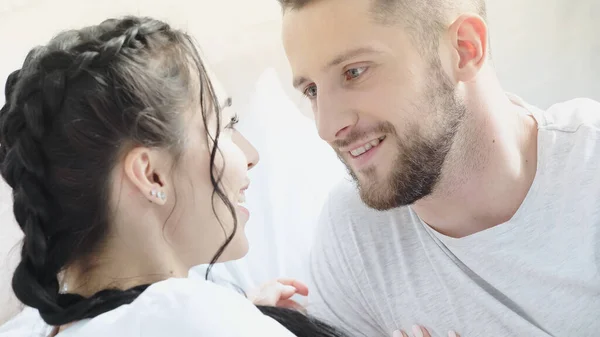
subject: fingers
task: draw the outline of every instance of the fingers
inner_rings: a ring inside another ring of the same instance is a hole
[[[268,305],[275,306],[278,301],[282,300],[286,300],[290,298],[295,294],[297,290],[293,286],[285,285],[277,282],[272,284],[267,285],[260,289],[260,293],[251,300],[256,304],[261,305]]]
[[[279,303],[284,303],[295,309],[304,309],[297,303],[289,299],[296,294],[307,296],[308,294],[308,287],[303,283],[294,279],[288,278],[284,278],[272,281],[265,284],[251,293],[248,297],[255,305],[279,306]],[[289,300],[291,302],[285,302]]]
[[[414,325],[412,329],[413,331],[414,337],[431,337],[428,331],[428,330],[423,327],[418,326]],[[409,337],[405,332],[400,330],[397,330],[393,332],[392,337]],[[449,331],[448,333],[448,337],[459,337],[461,336],[457,333],[453,331]]]
[[[293,286],[288,285],[284,285],[279,283],[276,287],[276,292],[277,292],[279,296],[278,297],[279,300],[286,300],[290,298],[299,291]]]
[[[412,329],[415,337],[431,337],[427,330],[423,327],[422,327],[415,325]]]
[[[423,327],[421,327],[416,325],[412,327],[412,332],[414,337],[431,337],[431,336],[428,331],[428,330]],[[392,337],[409,337],[405,332],[400,330],[396,330],[395,332],[394,330]],[[460,337],[456,335],[457,336],[448,336],[451,337]]]
[[[289,278],[281,278],[276,281],[284,285],[292,286],[292,287],[296,288],[296,293],[303,296],[308,296],[309,291],[308,286],[301,282],[295,279]]]

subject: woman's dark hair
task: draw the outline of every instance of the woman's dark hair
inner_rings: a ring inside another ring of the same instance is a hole
[[[304,314],[296,310],[292,309],[274,307],[264,306],[258,306],[259,310],[264,314],[274,319],[291,332],[298,337],[347,337],[348,335],[339,329],[335,328],[328,324],[313,317]]]
[[[48,45],[33,49],[27,56],[22,68],[10,74],[5,87],[6,104],[0,109],[0,173],[13,190],[13,211],[18,224],[24,233],[21,260],[14,273],[12,284],[16,296],[23,304],[37,309],[48,324],[58,326],[101,314],[133,301],[146,289],[147,285],[141,285],[127,290],[105,289],[89,297],[60,293],[58,275],[71,264],[93,255],[107,235],[111,214],[109,203],[111,172],[121,156],[134,146],[170,149],[176,159],[181,152],[181,140],[184,128],[181,112],[200,104],[207,135],[213,144],[210,153],[210,176],[214,191],[234,215],[235,209],[220,187],[222,172],[215,167],[220,129],[220,108],[210,81],[192,38],[162,22],[148,18],[127,17],[103,21],[100,25],[64,32],[52,39]],[[323,327],[300,313],[283,309],[263,308],[263,312],[294,328],[306,323],[311,336],[337,336],[318,332]],[[214,256],[210,265],[215,263],[230,242],[238,226],[234,216],[234,229]],[[217,129],[213,137],[209,131],[207,119],[216,113]]]
[[[184,133],[182,113],[194,105],[200,105],[206,130],[209,137],[207,119],[215,112],[218,124],[220,111],[211,84],[192,39],[188,35],[172,29],[165,23],[147,18],[128,17],[120,20],[112,19],[95,26],[64,32],[52,39],[48,45],[33,49],[27,56],[22,68],[9,75],[5,90],[6,102],[0,112],[0,172],[13,191],[13,213],[25,235],[19,264],[16,269],[12,283],[15,294],[24,304],[38,309],[43,319],[49,324],[58,325],[93,316],[132,301],[143,289],[137,288],[121,291],[112,289],[100,292],[89,298],[59,292],[58,274],[76,260],[84,260],[98,250],[106,236],[111,218],[109,203],[111,172],[121,156],[134,146],[170,149],[175,157],[181,152],[181,139]],[[218,125],[211,152],[211,178],[215,191],[232,211],[233,207],[220,188],[221,173],[214,166],[220,127]]]

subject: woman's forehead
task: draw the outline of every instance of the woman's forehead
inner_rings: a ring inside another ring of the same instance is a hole
[[[229,97],[229,96],[225,87],[216,74],[210,66],[211,65],[205,65],[206,72],[208,77],[211,82],[215,94],[217,99],[218,99],[219,104],[221,104],[226,101]]]

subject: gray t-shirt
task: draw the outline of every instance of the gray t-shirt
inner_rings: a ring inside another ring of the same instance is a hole
[[[413,323],[428,327],[433,336],[446,337],[449,330],[455,330],[464,337],[526,336],[530,337],[565,336],[575,337],[600,336],[600,103],[585,99],[579,99],[556,105],[544,112],[528,106],[538,123],[538,169],[532,186],[522,205],[510,221],[487,230],[459,239],[443,236],[425,225],[409,206],[383,212],[368,209],[360,200],[353,182],[347,181],[334,190],[324,208],[314,248],[311,255],[312,291],[308,308],[309,312],[347,330],[355,336],[390,336],[395,329],[410,331]]]

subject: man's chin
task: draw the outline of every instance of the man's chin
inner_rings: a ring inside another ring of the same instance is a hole
[[[390,185],[380,181],[373,179],[375,177],[367,177],[359,175],[354,177],[362,202],[370,208],[381,211],[385,211],[397,207],[395,197]]]
[[[387,197],[378,191],[375,192],[363,189],[359,189],[361,199],[365,205],[372,209],[380,211],[385,211],[398,207],[395,203],[393,198],[389,196]]]
[[[414,190],[407,191],[397,190],[393,187],[396,186],[390,179],[376,180],[371,177],[366,177],[358,175],[360,176],[353,176],[359,192],[360,197],[364,204],[370,208],[380,211],[385,211],[404,206],[410,205],[429,194],[416,194]]]
[[[360,180],[355,180],[362,202],[370,208],[380,211],[385,211],[400,207],[411,205],[420,200],[430,195],[429,190],[425,193],[421,193],[417,190],[412,189],[408,190],[398,190],[393,187],[396,186],[389,181],[383,181],[375,183],[373,181],[363,182]]]

